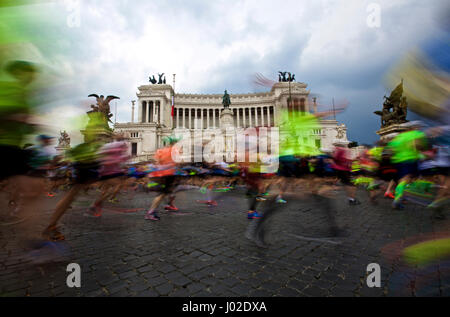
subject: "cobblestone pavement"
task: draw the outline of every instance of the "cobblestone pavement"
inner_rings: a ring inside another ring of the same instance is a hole
[[[420,207],[408,204],[405,211],[392,211],[389,200],[381,200],[378,206],[370,205],[362,192],[360,198],[364,204],[348,207],[342,197],[334,201],[339,226],[344,227],[349,236],[338,238],[329,238],[326,212],[311,200],[291,201],[272,219],[268,236],[269,248],[260,248],[243,236],[250,221],[246,219],[247,202],[242,190],[224,194],[219,199],[219,207],[210,208],[195,201],[203,198],[199,191],[193,190],[178,194],[177,201],[181,211],[177,214],[161,213],[162,221],[157,223],[144,221],[144,209],[156,194],[139,193],[132,199],[122,195],[118,204],[106,204],[104,215],[99,219],[82,217],[86,207],[96,198],[94,192],[80,197],[68,214],[64,216],[62,230],[68,240],[59,246],[68,252],[57,262],[38,264],[39,257],[33,256],[24,240],[21,226],[0,227],[0,296],[166,296],[183,297],[187,296],[254,297],[279,296],[287,297],[308,296],[450,296],[450,261],[441,261],[427,267],[411,268],[395,257],[398,248],[404,246],[408,238],[448,231],[449,223],[445,220],[435,220]],[[82,269],[81,289],[70,289],[66,285],[68,263],[79,263]],[[367,267],[371,262],[381,265],[381,288],[368,288],[366,283]],[[41,230],[58,199],[45,199],[45,211],[31,221]],[[123,208],[142,208],[142,210],[129,210],[125,213]]]

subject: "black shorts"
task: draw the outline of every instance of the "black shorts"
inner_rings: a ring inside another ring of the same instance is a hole
[[[76,163],[74,164],[75,174],[75,183],[80,184],[84,184],[93,183],[99,180],[99,171],[100,165],[97,161],[92,163]]]
[[[31,155],[29,151],[20,148],[15,146],[0,145],[0,180],[5,179],[12,176],[19,175],[24,175],[28,173],[31,169],[28,164],[30,155]]]
[[[397,178],[400,179],[404,178],[405,176],[409,175],[413,177],[417,176],[419,174],[418,163],[417,161],[405,161],[407,162],[403,162],[395,164],[395,168],[397,169]]]
[[[350,171],[348,171],[336,170],[336,175],[338,179],[343,183],[341,184],[348,185],[352,185],[350,175],[351,177],[351,175]]]
[[[301,175],[299,165],[299,161],[297,160],[292,159],[289,157],[280,157],[279,162],[279,168],[278,175],[284,177],[300,177]]]
[[[161,189],[160,190],[161,193],[168,194],[172,193],[176,186],[176,180],[177,178],[178,177],[170,175],[172,176],[167,176],[160,178]]]

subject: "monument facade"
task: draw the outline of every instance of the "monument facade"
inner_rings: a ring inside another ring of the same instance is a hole
[[[173,129],[184,128],[194,133],[200,130],[219,129],[230,127],[241,129],[263,127],[279,127],[281,110],[286,110],[290,107],[299,112],[314,112],[318,110],[315,101],[310,103],[309,99],[310,92],[305,83],[289,82],[280,81],[274,84],[269,92],[242,94],[229,94],[227,90],[224,94],[181,94],[175,93],[171,85],[164,84],[165,80],[160,80],[161,85],[151,78],[153,84],[139,86],[137,96],[137,122],[119,123],[115,124],[115,132],[123,134],[127,137],[130,145],[130,153],[134,158],[134,162],[139,162],[151,160],[156,150],[164,146],[163,141],[165,137],[172,135]],[[347,137],[347,128],[344,124],[340,124],[335,120],[321,120],[322,128],[314,131],[312,136],[315,140],[317,147],[324,151],[331,151],[335,143],[349,144]],[[174,108],[172,111],[172,98],[174,98]],[[292,101],[288,104],[289,96]]]

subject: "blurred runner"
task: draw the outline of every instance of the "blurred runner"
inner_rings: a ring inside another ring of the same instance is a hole
[[[169,145],[157,151],[154,158],[157,166],[157,171],[150,173],[151,177],[158,179],[158,182],[161,186],[160,193],[153,201],[150,208],[145,217],[146,220],[159,221],[160,217],[157,212],[157,209],[165,197],[169,196],[169,203],[165,208],[166,210],[174,212],[179,210],[174,204],[175,198],[173,191],[176,186],[176,164],[173,159],[173,155],[179,155],[178,148],[174,145],[179,141],[170,137],[165,140]]]
[[[351,166],[352,162],[351,153],[346,145],[337,143],[335,146],[335,150],[333,154],[333,162],[332,167],[335,171],[338,178],[343,185],[344,186],[348,201],[350,205],[359,205],[360,203],[355,197],[356,192],[356,188],[351,182]]]
[[[391,141],[388,145],[393,151],[392,160],[396,167],[399,181],[395,191],[395,198],[392,206],[395,209],[404,209],[404,205],[402,204],[402,200],[405,188],[414,178],[418,176],[418,163],[423,157],[421,150],[425,148],[426,142],[426,136],[424,132],[416,130],[417,124],[416,122],[411,122],[404,125],[403,126],[408,128],[408,131],[401,133]]]
[[[125,164],[130,157],[128,154],[128,147],[124,140],[124,136],[115,136],[113,142],[105,144],[99,149],[98,158],[100,164],[99,171],[99,181],[103,183],[103,189],[100,196],[88,210],[85,214],[85,216],[92,217],[100,217],[102,214],[102,205],[104,201],[111,197],[115,196],[120,189],[127,180]]]

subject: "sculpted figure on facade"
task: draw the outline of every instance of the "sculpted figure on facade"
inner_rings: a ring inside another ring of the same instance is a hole
[[[70,142],[71,140],[67,132],[66,131],[62,131],[61,133],[60,131],[60,136],[59,140],[58,147],[62,148],[66,148],[70,147]]]
[[[91,111],[87,113],[92,113],[97,112],[103,114],[103,115],[108,123],[108,121],[112,122],[111,119],[113,115],[110,110],[110,106],[109,104],[112,100],[119,99],[121,98],[114,96],[109,96],[105,99],[103,95],[99,96],[95,94],[92,94],[87,97],[95,97],[97,102],[97,104],[95,105],[91,105],[92,111]]]
[[[407,111],[408,106],[407,102],[406,97],[403,97],[403,81],[394,89],[389,97],[384,96],[385,101],[384,102],[382,111],[373,112],[381,117],[381,128],[388,127],[395,124],[400,124],[408,122],[406,119],[408,110]]]

